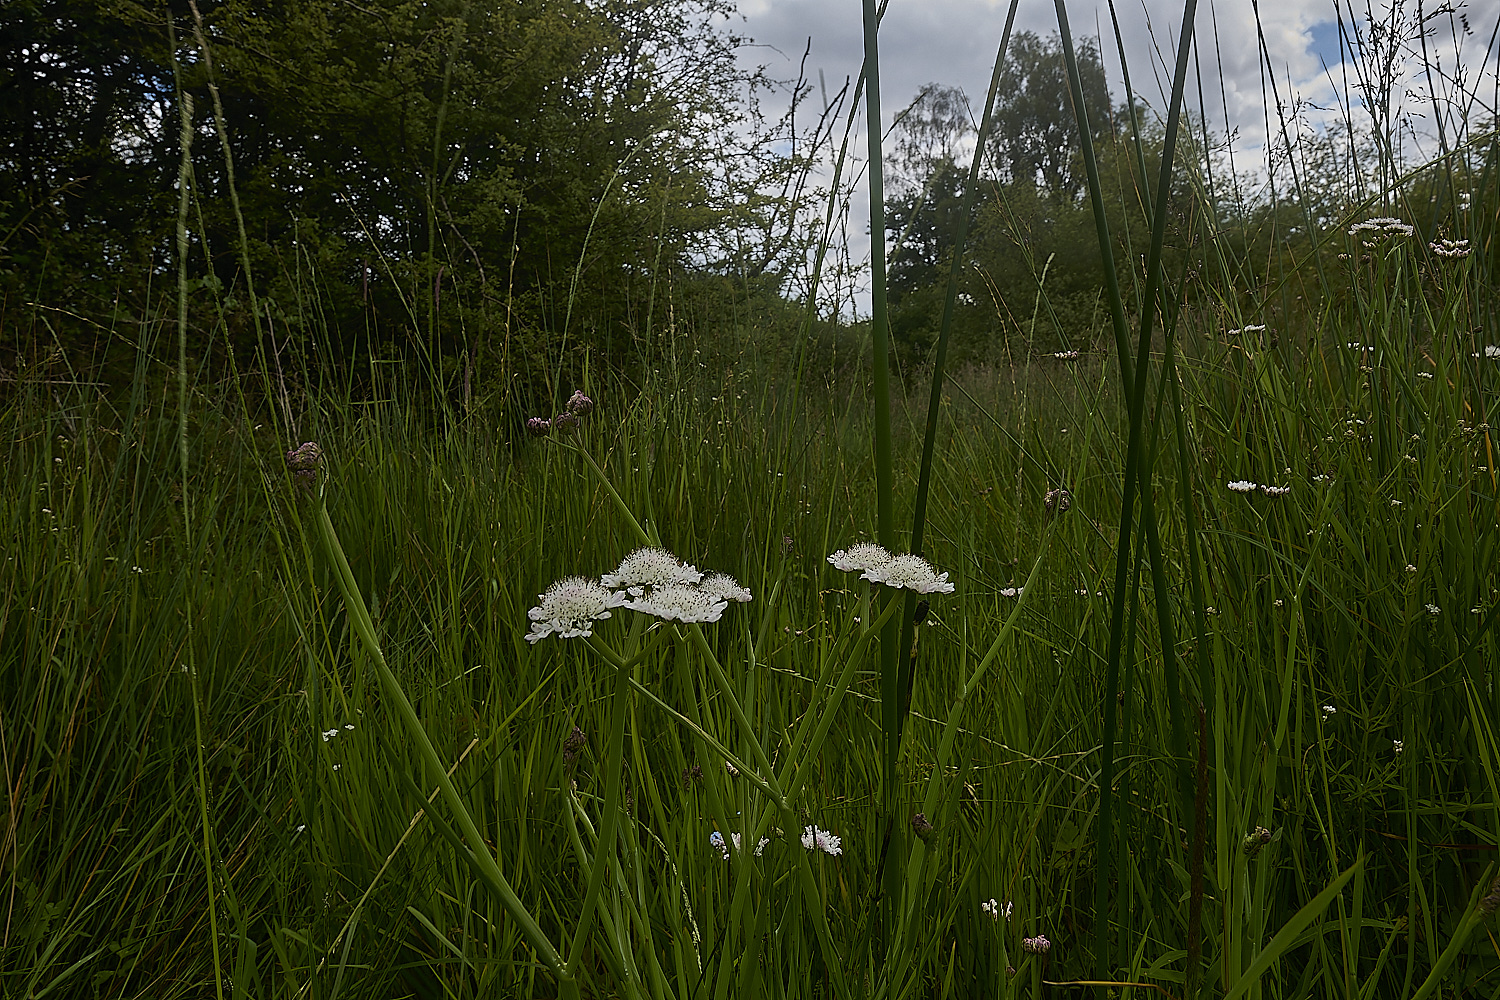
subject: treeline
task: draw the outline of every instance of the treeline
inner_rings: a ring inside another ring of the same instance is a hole
[[[1228,140],[1193,115],[1183,122],[1167,204],[1166,273],[1175,286],[1169,296],[1196,311],[1196,323],[1239,314],[1289,330],[1310,330],[1319,311],[1348,290],[1337,254],[1350,249],[1346,229],[1365,217],[1395,213],[1414,225],[1421,254],[1428,240],[1492,235],[1499,163],[1494,120],[1469,122],[1426,171],[1412,169],[1423,157],[1382,142],[1352,114],[1329,127],[1313,128],[1298,116],[1273,136],[1267,152],[1234,157]],[[975,211],[958,284],[950,345],[952,362],[1008,360],[1094,348],[1113,350],[1094,220],[1060,40],[1021,31],[1010,42],[974,195]],[[930,83],[899,116],[891,133],[886,221],[892,242],[889,285],[892,342],[908,366],[929,360],[938,335],[982,105],[974,106],[954,89]],[[1130,303],[1150,240],[1150,209],[1165,139],[1163,123],[1145,103],[1130,104],[1111,94],[1097,43],[1084,41],[1076,52],[1118,272]],[[1475,263],[1498,276],[1491,253]]]
[[[806,258],[807,157],[770,152],[792,123],[759,113],[773,82],[738,68],[728,0],[368,0],[197,0],[151,4],[122,0],[20,0],[0,7],[0,305],[8,355],[27,354],[22,339],[87,343],[102,331],[144,328],[175,313],[181,114],[191,101],[192,200],[189,214],[192,343],[316,355],[399,352],[443,368],[446,383],[551,372],[595,360],[626,365],[668,327],[669,296],[750,296],[787,289]]]

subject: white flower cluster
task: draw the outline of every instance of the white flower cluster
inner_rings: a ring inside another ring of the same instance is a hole
[[[1002,907],[996,899],[992,898],[987,901],[981,903],[981,911],[992,919],[998,920],[1002,915],[1008,922],[1013,912],[1013,902],[1007,901]]]
[[[1251,324],[1240,328],[1231,329],[1226,331],[1226,336],[1237,336],[1244,333],[1264,332],[1267,327],[1263,324]]]
[[[1237,480],[1226,483],[1228,489],[1234,492],[1247,494],[1258,491],[1263,492],[1267,497],[1277,498],[1287,495],[1293,490],[1291,486],[1260,485],[1251,481]]]
[[[722,858],[727,861],[730,855],[730,842],[736,851],[740,850],[742,839],[741,834],[736,832],[731,834],[731,840],[727,844],[721,832],[715,831],[710,834],[710,846],[720,852]],[[756,858],[762,856],[764,848],[769,844],[769,838],[761,837],[753,853]]]
[[[1366,236],[1376,238],[1387,236],[1411,236],[1414,231],[1413,226],[1402,223],[1399,219],[1387,217],[1377,217],[1353,225],[1348,232],[1351,237],[1357,237]]]
[[[948,581],[946,572],[938,574],[932,565],[920,556],[913,554],[893,555],[881,545],[866,542],[853,545],[846,549],[837,551],[828,557],[828,562],[840,571],[851,572],[860,571],[862,579],[898,589],[907,589],[917,593],[953,593],[954,585]]]
[[[813,826],[807,826],[801,838],[801,842],[804,848],[808,850],[820,849],[830,855],[836,856],[842,854],[841,838],[829,832]]]
[[[533,643],[553,633],[565,638],[590,636],[594,622],[612,617],[612,609],[620,607],[683,623],[718,621],[730,602],[749,602],[752,593],[726,574],[716,574],[705,579],[702,572],[662,548],[643,547],[626,556],[614,573],[604,574],[598,582],[582,577],[568,577],[553,584],[541,597],[541,603],[527,612],[533,624],[526,640]]]
[[[1436,256],[1453,259],[1459,259],[1469,256],[1472,251],[1469,241],[1466,239],[1457,241],[1439,240],[1429,244],[1429,248]]]

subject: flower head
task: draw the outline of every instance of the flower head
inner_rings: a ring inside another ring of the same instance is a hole
[[[913,554],[900,554],[892,557],[883,565],[867,569],[861,577],[897,589],[906,589],[919,593],[953,593],[954,585],[947,581],[947,573],[938,574],[932,565],[920,556]]]
[[[878,544],[866,542],[851,545],[848,549],[837,551],[828,557],[827,561],[837,569],[847,572],[866,572],[884,565],[893,558],[890,552]]]
[[[666,583],[653,588],[650,593],[627,600],[624,606],[632,610],[683,623],[708,623],[718,621],[727,607],[727,602],[696,584]]]
[[[752,600],[751,592],[746,588],[742,587],[731,577],[726,574],[715,574],[705,579],[701,585],[701,590],[717,599],[726,601],[747,602]]]
[[[567,402],[566,407],[567,411],[579,417],[586,416],[594,410],[594,401],[580,390],[576,390]]]
[[[1260,488],[1266,496],[1275,498],[1283,496],[1290,493],[1293,487],[1288,486],[1281,486],[1265,485]]]
[[[1033,954],[1044,954],[1050,950],[1051,942],[1043,934],[1038,936],[1029,938],[1023,938],[1021,945],[1022,951]]]
[[[541,417],[531,417],[526,422],[526,429],[529,434],[536,437],[545,437],[551,432],[552,424],[549,419]]]
[[[565,638],[590,636],[594,621],[610,618],[612,608],[624,605],[627,599],[625,594],[611,592],[593,581],[582,577],[569,577],[554,583],[540,596],[541,604],[529,610],[528,615],[532,622],[531,630],[526,637],[529,642],[534,643],[552,634]]]
[[[842,854],[841,838],[829,832],[813,826],[807,826],[801,838],[802,846],[808,850],[821,849],[827,854],[836,856]]]
[[[1440,240],[1429,244],[1429,248],[1436,256],[1452,259],[1459,259],[1469,256],[1472,250],[1467,239],[1458,241]]]
[[[604,574],[601,580],[603,586],[613,589],[624,588],[633,598],[644,594],[646,587],[656,587],[668,584],[696,584],[702,580],[704,574],[662,548],[643,547],[626,556],[614,574]]]
[[[1255,482],[1240,480],[1238,481],[1231,481],[1227,483],[1227,488],[1232,491],[1242,493],[1250,493],[1255,491],[1260,488]]]

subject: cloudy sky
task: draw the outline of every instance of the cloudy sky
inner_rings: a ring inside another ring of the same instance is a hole
[[[927,82],[960,87],[966,92],[976,115],[981,111],[1009,4],[1000,0],[892,0],[881,30],[882,111],[887,124]],[[811,43],[807,74],[815,86],[821,69],[831,94],[859,72],[862,57],[861,0],[739,0],[743,31],[758,44],[743,51],[743,62],[764,64],[773,77],[794,79],[805,47]],[[1263,155],[1266,122],[1261,60],[1256,45],[1256,13],[1250,0],[1200,0],[1196,23],[1209,120],[1223,130],[1226,112],[1248,161]],[[1306,127],[1315,127],[1346,99],[1334,0],[1262,0],[1258,17],[1283,101],[1302,100]],[[1429,57],[1442,76],[1462,62],[1468,75],[1465,90],[1481,90],[1483,105],[1472,109],[1477,118],[1495,114],[1496,52],[1492,45],[1500,13],[1500,0],[1471,0],[1453,5],[1457,13],[1431,17],[1439,0],[1426,0]],[[1133,86],[1153,107],[1164,107],[1182,12],[1181,0],[1116,0]],[[1104,60],[1116,102],[1124,95],[1107,4],[1069,0],[1068,14],[1074,36],[1102,35]],[[1047,36],[1057,30],[1055,7],[1046,0],[1021,0],[1015,28]],[[1403,81],[1421,73],[1419,40],[1408,42]],[[1418,131],[1431,116],[1431,104],[1412,106]],[[1389,0],[1371,0],[1377,22],[1389,16]],[[1399,14],[1414,23],[1417,0],[1407,0]],[[1356,0],[1355,14],[1367,17],[1365,0]],[[1196,95],[1198,81],[1190,76],[1189,92]],[[1273,107],[1270,127],[1277,129]]]

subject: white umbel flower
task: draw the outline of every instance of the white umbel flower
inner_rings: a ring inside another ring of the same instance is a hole
[[[914,554],[902,554],[893,557],[882,566],[874,567],[862,574],[862,578],[898,589],[906,589],[919,593],[953,593],[954,585],[947,581],[947,573],[938,574],[932,565],[923,558]]]
[[[1233,492],[1248,493],[1256,491],[1259,487],[1255,482],[1241,480],[1239,481],[1231,481],[1227,483],[1227,488]]]
[[[724,601],[748,602],[753,599],[750,590],[741,586],[731,577],[726,574],[714,574],[703,581],[701,587],[704,592]]]
[[[610,609],[625,605],[627,597],[622,593],[613,593],[591,580],[581,577],[570,577],[555,582],[540,596],[541,604],[529,610],[528,615],[532,622],[531,630],[525,638],[533,644],[549,635],[556,634],[563,638],[591,636],[594,622],[612,617]]]
[[[693,566],[684,562],[663,548],[643,547],[626,556],[614,574],[604,574],[601,580],[603,586],[613,589],[623,588],[633,597],[640,597],[647,587],[656,587],[668,584],[697,584],[703,579],[703,574]]]
[[[827,854],[836,856],[842,854],[841,838],[829,832],[813,826],[807,826],[801,838],[802,846],[808,850],[821,849]]]
[[[884,565],[893,558],[890,552],[878,544],[867,542],[862,542],[851,546],[847,549],[837,551],[828,557],[827,561],[837,569],[847,572],[859,571],[864,573]]]
[[[683,623],[704,623],[717,622],[727,607],[727,601],[697,585],[678,583],[667,583],[653,588],[650,594],[627,600],[624,606],[632,610]]]

